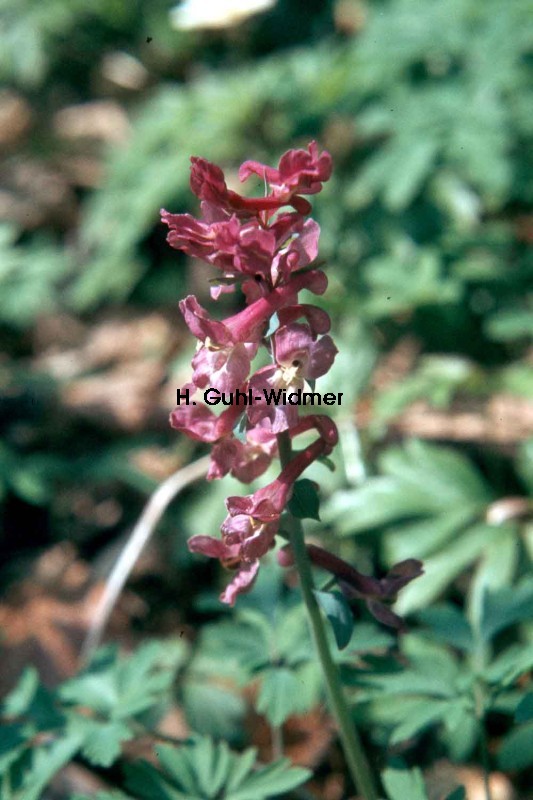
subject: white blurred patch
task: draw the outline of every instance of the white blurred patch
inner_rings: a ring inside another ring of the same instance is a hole
[[[276,0],[185,0],[170,11],[172,25],[177,28],[188,30],[207,28],[213,29],[230,27],[239,23],[248,17],[258,13],[274,6]]]

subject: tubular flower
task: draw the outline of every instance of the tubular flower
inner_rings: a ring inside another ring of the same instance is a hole
[[[383,578],[379,579],[364,575],[346,562],[317,545],[307,545],[307,551],[311,561],[317,566],[331,573],[337,580],[339,588],[350,604],[359,600],[364,601],[370,613],[380,622],[401,631],[405,630],[404,620],[393,612],[389,605],[396,600],[399,591],[411,581],[423,574],[423,563],[415,559],[408,559],[393,566]],[[282,566],[292,566],[294,561],[291,549],[288,545],[279,552],[278,560]]]

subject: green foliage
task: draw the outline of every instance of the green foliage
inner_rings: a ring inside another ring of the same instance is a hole
[[[514,601],[507,589],[488,595],[482,607],[481,617],[478,621],[471,607],[469,621],[451,606],[433,607],[420,613],[419,619],[427,628],[426,633],[410,634],[402,640],[403,666],[387,657],[373,660],[351,679],[359,687],[354,701],[364,708],[365,717],[386,731],[389,744],[408,746],[429,730],[434,731],[454,759],[467,759],[476,746],[484,720],[491,711],[512,715],[515,708],[519,719],[526,724],[513,730],[504,738],[498,759],[506,769],[521,768],[529,764],[531,751],[528,747],[531,726],[527,717],[530,696],[516,681],[533,667],[533,649],[530,643],[512,644],[501,652],[495,645],[495,636],[532,615],[527,603],[532,584],[529,578],[519,585]]]
[[[164,745],[155,749],[161,770],[146,762],[137,763],[127,768],[128,785],[138,798],[145,800],[179,800],[186,797],[191,800],[209,800],[214,797],[223,800],[262,800],[293,789],[309,778],[310,772],[306,769],[291,767],[288,759],[279,760],[255,770],[256,752],[253,748],[241,754],[232,753],[224,742],[215,745],[210,738],[204,737],[179,748]]]
[[[411,800],[428,800],[428,796],[421,771],[419,769],[405,770],[389,768],[382,773],[382,780],[388,796],[389,800],[404,800],[408,797]],[[466,800],[465,788],[459,787],[442,800]]]
[[[204,628],[199,646],[191,663],[183,688],[185,709],[196,730],[213,735],[222,734],[215,709],[218,703],[216,697],[222,695],[222,701],[227,703],[229,698],[235,698],[236,686],[259,681],[259,689],[255,702],[256,709],[266,717],[272,725],[279,726],[291,715],[306,712],[316,705],[322,695],[320,672],[316,663],[303,608],[299,605],[291,608],[278,607],[272,619],[261,610],[249,609],[238,613],[233,621],[223,621]],[[199,716],[199,710],[209,701],[209,714]],[[231,729],[226,728],[225,735],[231,735]],[[234,683],[233,689],[228,684],[229,679]],[[240,716],[245,712],[241,703]]]
[[[116,648],[109,647],[99,651],[89,666],[76,677],[64,683],[53,693],[40,684],[35,670],[29,668],[4,702],[1,714],[9,721],[2,729],[0,749],[0,776],[3,799],[8,800],[38,800],[44,788],[59,770],[78,755],[96,767],[109,767],[120,757],[122,743],[132,738],[142,730],[143,714],[148,711],[153,714],[168,701],[170,689],[176,672],[186,654],[182,642],[160,642],[152,641],[142,646],[128,658],[119,657]],[[34,744],[38,734],[40,744]]]
[[[36,240],[30,245],[15,246],[19,233],[11,226],[0,224],[0,321],[18,327],[27,327],[40,313],[53,311],[57,306],[57,286],[66,275],[68,270],[68,263],[64,253],[51,242],[44,239]]]
[[[456,451],[412,439],[402,447],[389,448],[379,458],[380,475],[368,478],[360,488],[336,492],[324,508],[323,517],[342,536],[366,533],[370,530],[384,531],[383,546],[387,562],[391,565],[411,556],[424,560],[424,575],[402,590],[397,607],[402,614],[424,607],[439,597],[464,570],[472,566],[476,567],[475,585],[477,593],[486,582],[490,585],[510,584],[519,565],[520,525],[514,522],[486,523],[485,514],[494,498],[490,486],[469,460]]]

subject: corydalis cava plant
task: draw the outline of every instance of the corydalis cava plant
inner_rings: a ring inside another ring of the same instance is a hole
[[[213,318],[191,294],[179,304],[189,330],[198,340],[191,381],[183,390],[191,392],[208,387],[224,392],[241,392],[243,399],[251,388],[254,398],[266,398],[271,391],[304,389],[307,381],[322,377],[330,368],[338,351],[329,335],[330,323],[328,313],[313,305],[299,302],[298,294],[304,289],[320,296],[328,286],[325,274],[312,265],[318,254],[319,225],[307,215],[313,210],[306,196],[319,193],[332,172],[331,156],[311,142],[307,149],[288,150],[275,169],[251,160],[242,164],[238,175],[242,182],[255,174],[269,186],[264,197],[250,198],[228,189],[222,169],[202,158],[192,157],[190,186],[201,202],[201,218],[162,211],[162,220],[169,227],[168,244],[215,267],[220,273],[210,292],[214,300],[240,286],[246,307],[221,322]],[[189,550],[219,559],[224,566],[237,570],[233,579],[220,598],[233,606],[239,593],[249,590],[256,577],[261,557],[273,547],[281,516],[292,493],[295,482],[313,461],[330,453],[338,438],[336,426],[327,415],[299,415],[297,406],[263,401],[251,405],[235,403],[217,416],[207,407],[196,402],[178,407],[171,413],[171,425],[194,439],[213,445],[208,480],[229,474],[247,483],[262,475],[277,455],[280,434],[290,441],[305,431],[316,430],[317,438],[300,452],[293,454],[276,479],[251,495],[226,499],[228,514],[221,527],[221,539],[201,534],[189,539]],[[252,361],[262,346],[267,349],[271,363],[250,374]],[[395,624],[396,617],[376,613],[375,585],[367,607],[386,623]],[[418,574],[418,562],[408,563],[406,581]],[[357,596],[364,598],[365,577],[361,575]],[[281,563],[291,563],[287,552]],[[236,428],[245,435],[236,437]]]

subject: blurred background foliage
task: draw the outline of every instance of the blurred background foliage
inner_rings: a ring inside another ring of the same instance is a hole
[[[14,588],[25,604],[32,600],[20,588],[29,574],[45,598],[102,578],[156,483],[197,455],[197,448],[167,428],[177,386],[185,381],[192,350],[177,308],[178,299],[191,290],[207,303],[209,270],[167,247],[157,211],[198,211],[188,185],[188,156],[197,153],[221,165],[233,185],[238,165],[247,157],[274,164],[285,150],[316,140],[333,154],[335,173],[313,205],[322,228],[321,253],[331,286],[321,302],[331,313],[339,357],[320,389],[345,392],[342,406],[334,410],[342,434],[332,474],[319,465],[312,474],[322,485],[322,523],[310,523],[309,530],[369,573],[408,557],[424,558],[427,574],[404,591],[398,610],[407,614],[435,608],[466,609],[469,627],[482,625],[486,591],[504,591],[528,572],[533,541],[527,496],[533,485],[533,376],[531,357],[531,176],[531,0],[278,0],[257,14],[223,18],[210,28],[193,21],[190,2],[174,9],[168,0],[0,0],[0,366],[2,443],[0,448],[5,644],[10,661],[5,684],[27,660],[34,660],[51,683],[72,673],[72,664],[30,630],[14,647],[8,628]],[[128,642],[147,632],[162,634],[216,617],[216,569],[187,555],[185,535],[214,532],[223,516],[223,497],[242,488],[228,480],[222,485],[197,487],[167,513],[157,540],[134,576],[132,595],[115,627]],[[206,691],[205,678],[220,669],[202,643],[184,687],[184,702],[200,733],[227,734],[242,711],[240,698],[224,699],[215,729],[199,720],[194,692]],[[375,697],[375,685],[362,695],[369,718],[391,724]],[[274,673],[277,655],[271,665],[249,665],[292,695],[290,679]],[[277,725],[281,721],[264,685],[257,706]],[[513,618],[515,643],[532,637],[520,614]],[[461,757],[471,753],[477,735],[471,729]],[[239,300],[224,298],[224,311]]]

